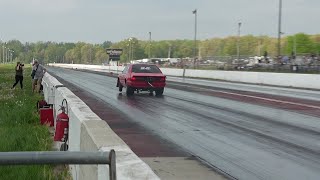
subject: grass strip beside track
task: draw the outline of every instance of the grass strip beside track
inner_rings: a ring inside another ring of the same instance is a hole
[[[13,90],[11,88],[15,80],[15,65],[0,65],[0,152],[17,151],[49,151],[52,147],[52,138],[50,138],[50,134],[47,127],[39,124],[39,116],[36,107],[36,102],[43,98],[38,94],[33,94],[31,88],[31,66],[26,66],[24,70],[24,87],[22,90],[19,83]],[[32,180],[55,179],[65,179],[58,176],[55,172],[55,167],[50,165],[35,165],[33,166],[0,166],[0,180],[13,179],[17,180],[28,179]]]

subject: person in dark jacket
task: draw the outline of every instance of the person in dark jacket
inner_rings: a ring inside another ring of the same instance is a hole
[[[17,64],[15,68],[15,73],[16,71],[15,76],[15,81],[16,81],[12,87],[13,88],[20,82],[21,89],[23,89],[23,68],[24,64],[22,64],[19,62],[17,62]]]

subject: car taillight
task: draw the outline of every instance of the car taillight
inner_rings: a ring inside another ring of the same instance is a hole
[[[166,81],[166,76],[162,77],[161,76],[160,81]]]
[[[136,81],[136,76],[135,78],[134,76],[129,79],[132,81]]]

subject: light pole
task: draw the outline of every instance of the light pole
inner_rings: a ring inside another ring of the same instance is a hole
[[[8,62],[7,62],[8,64],[11,60],[11,49],[9,49],[8,56]]]
[[[90,58],[89,62],[90,60],[90,64],[92,64],[92,48],[90,43],[90,50],[89,48],[90,55],[89,60]]]
[[[9,50],[11,49],[7,48],[6,55],[6,64],[9,60]]]
[[[7,59],[7,47],[4,47],[4,51],[5,49],[4,54],[5,58],[3,62],[4,63],[6,63]]]
[[[131,57],[133,61],[135,57],[134,56],[134,46],[135,42],[133,40],[131,43]]]
[[[13,56],[14,50],[11,50],[11,54],[10,52],[11,56],[11,64],[13,61]]]
[[[131,43],[132,39],[133,38],[129,38],[129,61],[131,64],[132,54],[132,41]]]
[[[168,53],[168,58],[171,58],[171,54],[172,46],[173,45],[169,44]]]
[[[2,47],[3,51],[2,61],[3,59],[3,65],[5,62],[5,54],[4,50],[5,52],[5,47],[3,43]]]
[[[192,12],[195,16],[195,25],[194,29],[195,27],[194,32],[194,47],[193,52],[194,60],[193,65],[194,63],[194,69],[195,67],[197,50],[197,9],[196,9]]]
[[[127,45],[127,60],[130,64],[131,63],[130,60],[130,41]]]
[[[297,53],[297,48],[296,35],[293,36],[294,40],[293,38],[294,42],[294,48],[293,46],[294,53],[294,57],[296,57]]]
[[[149,61],[151,58],[151,32],[149,32],[149,44],[148,55]]]
[[[240,21],[238,24],[238,32],[237,47],[237,58],[238,62],[240,58],[240,41],[241,31],[241,27],[242,23]]]
[[[0,40],[2,48],[3,46],[3,42],[1,38]],[[1,52],[1,59],[3,62],[3,54]]]
[[[278,22],[278,46],[277,51],[278,61],[280,60],[279,57],[280,59],[281,51],[281,36],[282,32],[281,31],[282,15],[282,0],[279,0],[279,15],[278,19],[279,17]]]

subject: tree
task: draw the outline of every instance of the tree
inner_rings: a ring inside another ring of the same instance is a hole
[[[289,54],[294,51],[294,47],[296,47],[297,52],[295,53],[300,54],[308,54],[315,53],[317,52],[316,48],[316,44],[312,41],[309,35],[303,33],[299,33],[293,36],[288,36],[286,39],[287,46],[286,47],[286,53]]]
[[[99,64],[104,63],[108,61],[108,56],[105,49],[103,48],[98,48],[96,51],[95,55],[96,63]]]
[[[110,41],[104,41],[102,45],[103,48],[106,49],[111,47],[113,43]]]

